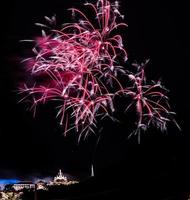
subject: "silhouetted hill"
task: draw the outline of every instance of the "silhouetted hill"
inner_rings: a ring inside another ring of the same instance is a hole
[[[135,174],[129,171],[125,173],[122,172],[122,170],[115,173],[113,169],[103,169],[101,174],[100,174],[95,177],[90,177],[82,181],[78,184],[67,186],[56,186],[50,187],[48,192],[42,191],[37,191],[37,200],[76,200],[95,200],[99,200],[114,199],[118,200],[122,199],[133,200],[141,199],[152,200],[187,200],[188,192],[190,187],[185,183],[187,183],[183,176],[180,177],[174,174],[164,174],[157,176],[150,176],[150,174],[144,173],[139,174],[138,172]],[[23,200],[29,200],[34,198],[34,194],[28,192]]]

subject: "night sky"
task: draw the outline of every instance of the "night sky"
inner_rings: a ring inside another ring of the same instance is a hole
[[[100,174],[103,169],[127,170],[130,169],[132,173],[144,173],[146,170],[147,176],[157,176],[171,173],[189,177],[190,143],[190,138],[188,126],[188,116],[190,111],[189,94],[189,48],[188,43],[189,37],[188,28],[189,24],[187,11],[187,6],[183,1],[178,2],[161,0],[155,1],[120,0],[121,6],[121,11],[125,16],[125,21],[129,26],[127,31],[123,34],[128,52],[130,60],[137,60],[141,61],[150,58],[150,63],[146,70],[149,78],[157,80],[161,77],[164,84],[170,91],[169,95],[172,108],[177,112],[177,119],[183,131],[179,132],[175,127],[169,126],[168,133],[164,134],[157,131],[152,130],[142,136],[140,146],[135,137],[129,140],[126,139],[128,132],[126,124],[117,124],[108,120],[102,122],[104,129],[95,153],[94,148],[97,137],[91,134],[86,140],[77,145],[77,136],[73,132],[65,138],[55,117],[55,111],[50,104],[39,107],[36,118],[34,119],[31,112],[26,111],[26,105],[22,103],[18,104],[19,96],[15,92],[20,80],[22,80],[24,75],[19,60],[25,56],[30,48],[30,45],[19,42],[19,40],[32,38],[41,33],[41,29],[33,24],[37,22],[43,22],[44,15],[51,16],[56,14],[59,23],[70,22],[70,14],[66,9],[72,7],[77,7],[81,8],[84,1],[64,0],[12,1],[7,0],[4,5],[1,5],[1,29],[0,58],[1,62],[0,85],[1,98],[0,125],[0,150],[1,154],[0,159],[0,178],[18,178],[22,179],[34,176],[50,176],[55,174],[60,167],[67,173],[78,176],[85,177],[90,176],[90,166],[93,159],[96,172]]]

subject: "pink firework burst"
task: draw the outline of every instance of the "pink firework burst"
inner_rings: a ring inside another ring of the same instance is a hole
[[[123,45],[122,36],[114,32],[121,27],[128,27],[125,23],[117,23],[118,18],[123,18],[118,9],[118,1],[112,4],[107,0],[98,0],[96,4],[86,3],[85,6],[89,7],[94,13],[96,23],[94,23],[81,11],[75,8],[71,8],[72,15],[78,18],[77,22],[68,23],[63,25],[61,29],[52,28],[56,23],[56,18],[44,17],[49,25],[39,24],[35,24],[47,29],[47,31],[42,30],[42,36],[38,37],[34,40],[35,46],[33,49],[34,56],[30,58],[25,59],[31,77],[35,78],[35,82],[32,87],[25,84],[18,89],[23,95],[22,101],[26,99],[31,101],[31,108],[36,114],[36,107],[40,104],[55,100],[59,104],[57,115],[64,130],[65,136],[70,130],[75,129],[79,134],[79,140],[82,135],[87,136],[89,132],[93,132],[97,124],[97,120],[107,116],[113,119],[112,115],[115,111],[114,102],[114,97],[119,94],[131,99],[131,103],[126,110],[134,104],[136,105],[136,111],[138,115],[137,130],[133,132],[139,134],[141,129],[145,129],[151,124],[155,125],[163,130],[166,129],[166,122],[170,121],[170,117],[173,113],[169,111],[169,108],[165,94],[165,90],[159,82],[147,85],[145,80],[144,67],[141,66],[135,74],[127,70],[118,63],[125,63],[127,60],[127,53]],[[129,77],[130,81],[127,86],[121,81],[121,77]]]
[[[172,121],[176,124],[176,126],[180,129],[179,125],[177,123],[174,118],[175,113],[170,110],[170,107],[168,102],[168,98],[166,94],[168,91],[161,83],[161,81],[151,81],[148,85],[147,83],[144,69],[149,60],[145,61],[147,62],[141,64],[141,65],[137,64],[133,64],[134,67],[136,67],[137,71],[136,73],[129,73],[128,76],[132,86],[126,88],[126,89],[118,91],[117,94],[123,93],[131,98],[131,103],[127,107],[125,111],[128,111],[131,107],[135,108],[136,113],[138,118],[136,124],[137,128],[129,135],[129,137],[133,134],[138,136],[138,140],[140,143],[140,134],[142,130],[144,131],[152,125],[161,130],[162,131],[167,131],[167,122]]]

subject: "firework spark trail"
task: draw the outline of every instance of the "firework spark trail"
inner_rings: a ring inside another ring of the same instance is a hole
[[[128,107],[127,106],[126,112],[133,105],[135,105],[136,112],[138,116],[137,125],[137,129],[132,132],[129,136],[129,137],[133,134],[138,135],[138,140],[140,143],[140,134],[142,130],[147,130],[147,129],[151,124],[156,127],[162,131],[164,131],[168,128],[166,126],[168,122],[172,120],[177,126],[179,129],[179,126],[174,119],[173,116],[175,113],[170,111],[170,107],[168,103],[168,98],[166,94],[167,93],[167,89],[163,87],[160,81],[156,82],[153,81],[149,84],[146,83],[146,79],[144,71],[144,68],[148,62],[148,59],[145,63],[141,65],[137,65],[138,69],[136,74],[132,74],[132,73],[128,75],[129,78],[133,84],[133,86],[118,92],[119,93],[121,92],[126,94],[131,97],[132,101]]]
[[[32,103],[31,109],[33,109],[35,114],[37,105],[43,103],[50,101],[55,101],[59,103],[57,116],[60,117],[60,123],[64,128],[64,135],[74,128],[79,134],[79,139],[84,134],[85,137],[96,128],[97,120],[100,117],[110,116],[112,118],[112,113],[115,112],[114,103],[114,97],[119,94],[131,97],[132,101],[126,110],[133,104],[136,104],[136,111],[138,115],[137,129],[134,133],[136,134],[142,127],[147,128],[151,123],[162,129],[166,129],[166,122],[170,120],[167,116],[170,115],[169,108],[162,105],[167,99],[159,82],[151,85],[146,85],[144,72],[144,68],[139,66],[139,70],[135,73],[130,72],[118,64],[123,59],[124,64],[127,60],[127,53],[123,45],[122,36],[118,34],[114,34],[114,31],[120,27],[127,27],[126,23],[117,23],[118,18],[123,18],[118,9],[119,5],[117,1],[113,4],[106,0],[98,0],[96,4],[86,3],[85,5],[93,10],[97,21],[98,26],[94,25],[83,12],[75,8],[69,9],[74,17],[79,16],[78,22],[63,24],[63,28],[58,30],[50,27],[56,24],[55,17],[50,18],[46,16],[45,18],[49,25],[37,23],[36,25],[49,29],[48,33],[42,30],[42,36],[35,39],[36,46],[33,49],[34,57],[25,59],[24,62],[28,63],[28,68],[32,77],[36,78],[36,83],[30,88],[26,84],[18,90],[25,96],[20,100],[30,99]],[[134,86],[125,86],[119,78],[123,76],[129,77]]]

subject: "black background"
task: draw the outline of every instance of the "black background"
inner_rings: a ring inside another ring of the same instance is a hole
[[[178,2],[159,0],[150,2],[146,1],[129,0],[125,0],[120,1],[121,7],[121,11],[125,16],[125,21],[129,26],[127,31],[123,34],[124,38],[124,43],[127,49],[130,60],[143,60],[150,57],[150,64],[147,68],[148,77],[157,80],[161,77],[164,84],[170,91],[170,102],[177,115],[177,119],[182,129],[181,133],[174,127],[169,127],[167,134],[160,133],[152,131],[142,135],[141,144],[137,144],[137,138],[126,140],[127,131],[126,126],[117,124],[110,121],[105,121],[101,139],[93,157],[94,147],[97,137],[91,135],[86,140],[77,145],[77,139],[72,132],[66,139],[61,134],[61,130],[57,122],[52,114],[54,113],[50,105],[40,107],[34,120],[31,112],[27,111],[25,104],[18,104],[19,98],[15,90],[22,76],[22,67],[19,63],[20,58],[24,57],[29,46],[18,41],[24,39],[29,39],[40,34],[40,29],[33,24],[37,22],[43,22],[44,15],[51,16],[57,14],[58,23],[68,22],[71,20],[67,8],[74,7],[82,8],[83,1],[65,0],[13,1],[8,0],[1,3],[0,42],[0,115],[0,178],[15,178],[25,179],[34,176],[50,176],[55,173],[60,168],[73,175],[79,176],[84,178],[90,175],[90,166],[94,158],[95,173],[102,174],[107,170],[110,174],[120,174],[128,172],[135,176],[144,174],[148,178],[152,178],[161,182],[171,178],[184,181],[188,184],[189,174],[189,165],[190,139],[188,126],[189,120],[190,105],[189,100],[189,34],[188,30],[189,22],[188,20],[189,16],[187,3],[182,1]]]

